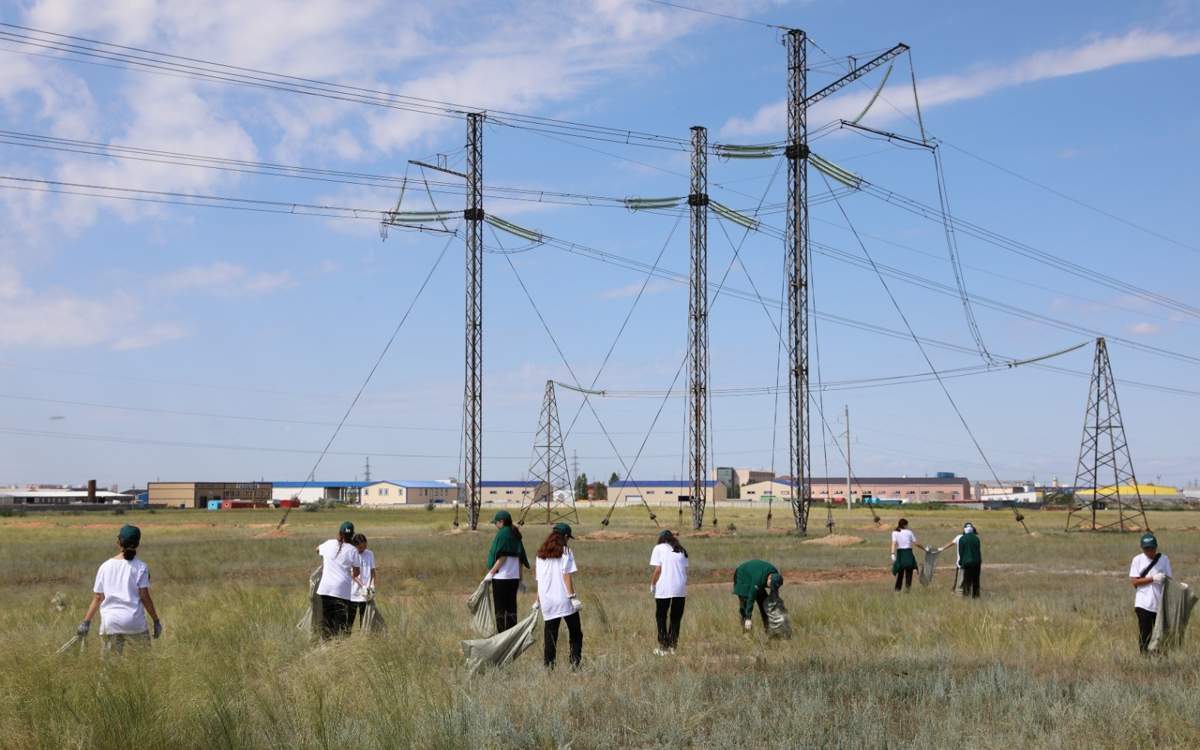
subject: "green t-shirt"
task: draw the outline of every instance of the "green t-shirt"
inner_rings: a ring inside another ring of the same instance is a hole
[[[759,591],[766,588],[770,576],[779,572],[775,566],[763,560],[750,560],[739,565],[734,572],[733,593],[740,597],[756,598]]]
[[[961,535],[958,544],[958,549],[959,565],[961,566],[981,564],[981,543],[979,537],[976,533],[965,533]]]

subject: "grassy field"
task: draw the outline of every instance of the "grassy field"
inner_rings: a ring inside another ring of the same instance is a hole
[[[721,508],[720,533],[683,537],[691,556],[691,583],[678,656],[655,657],[653,605],[647,590],[654,529],[642,511],[622,509],[599,536],[599,512],[585,511],[577,528],[578,589],[584,601],[584,671],[547,673],[541,666],[540,643],[504,672],[466,679],[458,641],[471,636],[463,601],[482,575],[490,533],[450,533],[450,512],[328,510],[292,513],[284,533],[272,532],[280,513],[177,511],[0,518],[3,603],[0,613],[0,744],[15,748],[303,748],[924,747],[1200,747],[1200,629],[1179,654],[1149,662],[1139,657],[1127,569],[1138,544],[1134,535],[1065,535],[1062,512],[1030,512],[1028,537],[1006,512],[968,511],[984,539],[983,599],[973,602],[951,595],[952,561],[929,586],[898,597],[890,588],[887,526],[874,527],[868,512],[838,513],[835,532],[864,539],[842,548],[765,530],[764,513]],[[116,531],[125,521],[138,524],[166,634],[150,651],[101,665],[95,635],[84,654],[54,655],[83,616],[96,566],[112,553]],[[358,637],[316,648],[294,626],[304,610],[307,575],[317,562],[314,547],[348,517],[369,536],[380,565],[380,606],[391,628],[386,637]],[[755,556],[781,567],[796,636],[785,643],[742,634],[729,582],[734,565]],[[1200,583],[1200,514],[1160,513],[1150,519],[1180,578]],[[922,544],[948,542],[964,520],[951,510],[907,513]],[[525,527],[531,556],[545,527]],[[818,532],[826,514],[813,513]]]

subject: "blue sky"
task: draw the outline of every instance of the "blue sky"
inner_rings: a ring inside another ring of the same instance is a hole
[[[82,481],[128,484],[164,479],[303,479],[446,242],[439,235],[394,232],[383,242],[374,221],[237,212],[0,189],[0,483]],[[695,6],[804,29],[834,57],[911,44],[927,131],[941,140],[954,214],[1035,248],[1187,305],[1195,303],[1200,257],[1194,183],[1200,127],[1200,3],[1186,2],[1035,4],[694,1]],[[714,143],[756,143],[784,138],[785,53],[775,30],[639,2],[359,3],[348,9],[319,2],[108,3],[102,12],[75,0],[0,4],[0,21],[161,51],[466,104],[680,136],[705,124]],[[462,152],[463,123],[348,103],[80,64],[0,42],[0,129],[202,155],[388,175],[405,175],[406,161]],[[524,474],[546,379],[573,380],[522,292],[509,260],[531,290],[579,380],[591,383],[645,276],[546,246],[485,259],[485,476],[504,479]],[[458,474],[462,374],[463,251],[455,239],[317,475],[352,479],[370,454],[375,476],[434,479]],[[1091,358],[1090,346],[1053,362],[1075,374],[1024,367],[946,382],[1002,477],[1073,480]],[[960,234],[966,286],[973,294],[1142,345],[1195,356],[1200,320],[1196,314],[1095,283]],[[823,393],[830,428],[840,433],[842,406],[851,408],[856,473],[921,475],[944,469],[983,479],[988,473],[935,382]],[[485,184],[611,196],[684,194],[686,153],[570,140],[490,124],[485,133]],[[397,191],[97,157],[0,144],[0,175],[379,210],[393,206]],[[714,218],[710,226],[710,277],[749,292],[748,274],[767,303],[719,296],[711,316],[712,388],[775,385],[782,242],[751,233],[733,267],[731,246]],[[680,272],[688,268],[687,221],[671,216],[488,199],[489,211],[550,235],[636,259]],[[598,384],[611,389],[666,389],[679,366],[686,342],[687,288],[656,278],[649,283]],[[1199,396],[1121,383],[1121,403],[1139,478],[1183,485],[1197,478]],[[839,201],[876,261],[954,286],[941,226],[857,192]],[[936,204],[937,187],[930,155],[839,131],[813,142],[813,150],[888,190]],[[916,373],[927,369],[913,342],[824,321],[815,330],[822,377],[831,381]],[[774,397],[715,397],[712,422],[716,463],[787,470],[785,432],[772,439]],[[904,326],[873,272],[818,254],[812,262],[818,311],[897,330]],[[1089,336],[977,306],[979,326],[990,350],[1009,357],[1037,356],[1086,341]],[[973,348],[959,299],[889,279],[897,300],[918,335]],[[710,162],[714,198],[742,210],[783,200],[783,174],[774,161],[728,162]],[[1197,391],[1196,363],[1111,340],[1117,378]],[[634,473],[641,478],[668,478],[682,473],[683,402],[673,398],[665,406]],[[603,399],[594,405],[627,465],[643,442],[659,401]],[[907,60],[901,59],[864,124],[915,136]],[[591,477],[626,472],[586,409],[566,446]],[[861,258],[836,202],[813,207],[812,240]],[[811,128],[859,110],[881,78],[882,70],[812,112]],[[815,473],[843,473],[841,453],[821,447],[822,423],[813,421]],[[1148,230],[1135,228],[982,163],[975,155]],[[941,370],[979,364],[976,354],[929,348]],[[565,428],[581,405],[578,395],[558,393]],[[827,64],[812,73],[813,86],[832,79]],[[769,212],[763,221],[782,229],[783,215]],[[813,170],[812,195],[827,189]]]

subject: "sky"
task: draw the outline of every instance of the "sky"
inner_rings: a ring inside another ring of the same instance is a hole
[[[0,22],[171,54],[491,110],[483,135],[485,211],[562,241],[539,245],[488,230],[484,263],[484,478],[526,476],[547,380],[661,393],[671,388],[687,348],[687,285],[562,249],[572,242],[686,275],[689,259],[687,215],[504,199],[492,186],[614,197],[686,195],[690,160],[683,150],[601,142],[505,125],[504,111],[689,139],[690,126],[706,126],[710,143],[763,144],[785,139],[786,60],[777,25],[808,31],[810,92],[845,72],[849,54],[862,61],[902,40],[912,53],[861,79],[809,112],[813,152],[865,178],[876,190],[831,192],[823,173],[810,169],[812,260],[812,380],[843,386],[813,394],[813,474],[842,476],[847,408],[855,474],[924,476],[939,471],[1003,480],[1074,481],[1096,335],[1106,336],[1138,479],[1187,486],[1199,478],[1200,227],[1193,180],[1200,167],[1200,2],[849,3],[832,0],[692,0],[685,5],[753,20],[749,23],[638,0],[467,2],[166,2],[0,2]],[[400,199],[399,180],[320,181],[29,147],[33,136],[409,179],[403,210],[462,209],[456,178],[409,165],[410,158],[463,168],[465,121],[352,102],[83,62],[0,36],[0,486],[43,481],[141,486],[152,480],[356,479],[369,455],[374,478],[427,479],[461,476],[464,256],[462,236],[393,230],[382,240],[377,216]],[[748,215],[761,206],[762,233],[709,218],[709,281],[726,285],[710,302],[710,387],[717,391],[781,384],[779,335],[786,166],[780,161],[709,158],[711,197]],[[672,479],[685,473],[683,399],[592,397],[556,388],[568,457],[592,478]],[[824,124],[857,116],[878,89],[862,125],[919,139],[912,79],[926,136],[938,139],[952,213],[980,230],[956,233],[964,281],[984,344],[1000,361],[1032,358],[1087,344],[1050,361],[981,373],[940,221],[903,211],[894,195],[937,206],[938,184],[931,154]],[[788,472],[786,395],[716,395],[711,411],[713,463]],[[60,183],[278,202],[281,213],[114,199]],[[929,366],[972,375],[916,382],[865,388],[862,379],[929,373]],[[292,204],[361,208],[359,215],[309,216]],[[866,256],[895,274],[881,281]],[[919,349],[905,329],[935,343]],[[445,185],[429,195],[422,177]]]

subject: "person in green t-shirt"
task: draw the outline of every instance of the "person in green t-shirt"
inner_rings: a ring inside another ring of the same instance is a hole
[[[492,519],[498,530],[490,548],[487,563],[489,569],[484,579],[491,580],[497,632],[503,632],[514,626],[518,622],[517,605],[517,595],[521,587],[522,568],[530,569],[520,531],[514,526],[511,514],[505,510],[499,510]]]
[[[743,621],[743,627],[745,631],[751,630],[753,609],[757,605],[765,627],[769,626],[765,603],[769,596],[776,596],[783,583],[782,576],[776,567],[770,563],[762,560],[750,560],[740,564],[734,571],[733,592],[739,599],[739,612]]]
[[[939,548],[939,552],[949,548],[952,544],[957,546],[958,567],[962,572],[962,593],[964,597],[978,598],[980,594],[981,552],[981,543],[975,527],[968,521],[964,525],[962,534],[958,535],[949,543]]]

